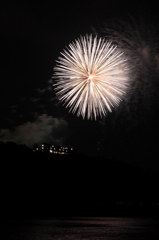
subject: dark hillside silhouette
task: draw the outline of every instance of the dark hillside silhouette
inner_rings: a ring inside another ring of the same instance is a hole
[[[34,152],[25,145],[19,145],[12,142],[0,143],[1,161],[1,190],[2,202],[1,209],[4,215],[13,216],[23,215],[26,216],[42,216],[77,215],[88,215],[117,216],[115,215],[123,216],[128,215],[132,216],[143,215],[147,216],[155,215],[159,215],[158,196],[158,190],[159,178],[158,173],[150,170],[146,171],[138,167],[133,166],[111,159],[107,159],[100,157],[91,157],[77,154],[73,155],[61,155],[45,153],[38,151]]]

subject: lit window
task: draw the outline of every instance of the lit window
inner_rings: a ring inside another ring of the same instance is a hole
[[[50,150],[50,153],[52,153],[52,150]]]

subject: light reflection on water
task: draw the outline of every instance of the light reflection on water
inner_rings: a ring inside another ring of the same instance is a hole
[[[1,236],[4,236],[0,239],[7,240],[67,240],[116,240],[159,240],[159,219],[145,218],[94,218],[71,218],[51,219],[21,220],[11,221],[11,220],[1,223]]]

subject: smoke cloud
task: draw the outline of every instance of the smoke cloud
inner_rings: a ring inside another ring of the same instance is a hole
[[[32,147],[34,143],[40,144],[43,142],[47,142],[60,144],[64,144],[68,135],[68,124],[64,119],[60,118],[55,118],[46,114],[42,114],[37,116],[34,122],[29,121],[25,123],[14,128],[14,130],[11,130],[7,128],[5,129],[1,129],[0,132],[0,141],[6,142],[11,141],[12,141],[18,144],[25,144],[28,146]]]

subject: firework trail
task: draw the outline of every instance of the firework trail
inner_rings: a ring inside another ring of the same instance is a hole
[[[142,98],[144,93],[146,98],[148,95],[153,94],[155,82],[158,77],[159,63],[159,39],[157,31],[158,31],[153,21],[152,21],[147,17],[145,21],[143,17],[136,18],[135,20],[132,16],[128,16],[127,21],[124,21],[120,19],[113,20],[107,21],[99,32],[107,38],[113,40],[111,41],[122,49],[124,49],[124,53],[130,64],[131,80],[132,85],[131,87],[134,101],[136,96]],[[133,95],[135,91],[135,96]]]
[[[111,42],[101,38],[94,37],[91,36],[81,37],[70,44],[68,48],[61,53],[62,57],[59,57],[58,63],[54,70],[54,77],[55,81],[54,85],[56,93],[59,98],[73,113],[77,113],[77,116],[87,117],[89,119],[105,116],[108,111],[112,112],[112,107],[117,106],[121,100],[127,88],[128,82],[128,75],[127,73],[128,69],[127,64],[122,51],[118,50],[115,45],[112,45]]]
[[[102,119],[102,128],[104,132],[100,141],[107,150],[107,154],[111,148],[114,155],[114,149],[118,149],[117,153],[124,152],[127,147],[131,152],[131,147],[134,146],[134,152],[138,153],[137,150],[141,144],[148,147],[143,148],[143,153],[151,147],[154,149],[155,143],[153,143],[155,136],[159,133],[158,128],[159,116],[158,112],[159,98],[158,94],[159,90],[159,31],[154,19],[146,16],[138,17],[127,16],[126,21],[121,18],[116,18],[108,20],[92,32],[100,37],[105,37],[108,41],[111,40],[113,44],[118,46],[122,50],[129,64],[129,70],[130,84],[129,91],[124,100],[120,105],[117,111],[113,111],[113,113],[105,118]]]

